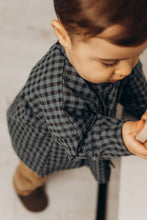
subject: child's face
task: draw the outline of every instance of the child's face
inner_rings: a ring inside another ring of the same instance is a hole
[[[137,64],[140,54],[145,50],[147,46],[147,42],[139,46],[133,47],[125,47],[119,46],[112,44],[104,38],[111,35],[111,34],[115,34],[115,31],[118,31],[117,28],[109,28],[109,30],[106,30],[100,37],[96,37],[91,39],[87,42],[83,42],[79,41],[72,43],[65,48],[68,57],[71,63],[74,67],[81,77],[90,82],[95,83],[114,82],[122,79],[127,76],[131,73],[133,67]]]

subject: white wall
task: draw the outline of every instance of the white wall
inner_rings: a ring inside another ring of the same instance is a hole
[[[140,157],[130,156],[132,157],[127,157],[121,158],[120,182],[119,206],[119,213],[118,220],[137,220],[141,219],[142,220],[146,220],[147,218],[147,188],[147,160],[139,158]],[[144,71],[147,78],[147,50],[141,57],[141,59],[143,63]]]

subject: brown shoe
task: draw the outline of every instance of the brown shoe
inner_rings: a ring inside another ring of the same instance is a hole
[[[26,196],[21,196],[17,194],[23,204],[27,210],[34,212],[39,212],[44,210],[48,205],[48,200],[47,196],[45,192],[44,186],[42,186],[38,188],[30,194]]]

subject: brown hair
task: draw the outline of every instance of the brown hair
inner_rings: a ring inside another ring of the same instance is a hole
[[[147,40],[147,0],[54,0],[54,5],[57,16],[71,37],[77,35],[82,35],[85,40],[96,36],[109,27],[115,24],[119,24],[123,27],[123,31],[117,36],[107,39],[109,41],[114,44],[124,46],[135,46],[139,45],[143,43]]]

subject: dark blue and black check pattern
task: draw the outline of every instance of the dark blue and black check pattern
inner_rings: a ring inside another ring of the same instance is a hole
[[[147,83],[142,72],[140,61],[133,70],[131,75],[120,81],[113,83],[94,84],[82,79],[70,63],[66,55],[63,47],[57,42],[35,66],[32,70],[24,87],[17,96],[12,104],[9,108],[7,114],[9,132],[12,140],[12,144],[19,158],[30,168],[41,176],[45,176],[52,172],[59,170],[76,168],[84,165],[89,166],[97,181],[104,183],[109,180],[110,172],[110,159],[122,156],[126,156],[131,154],[124,145],[121,134],[121,131],[124,121],[115,118],[117,102],[119,102],[124,105],[126,109],[137,117],[141,116],[147,107]]]

